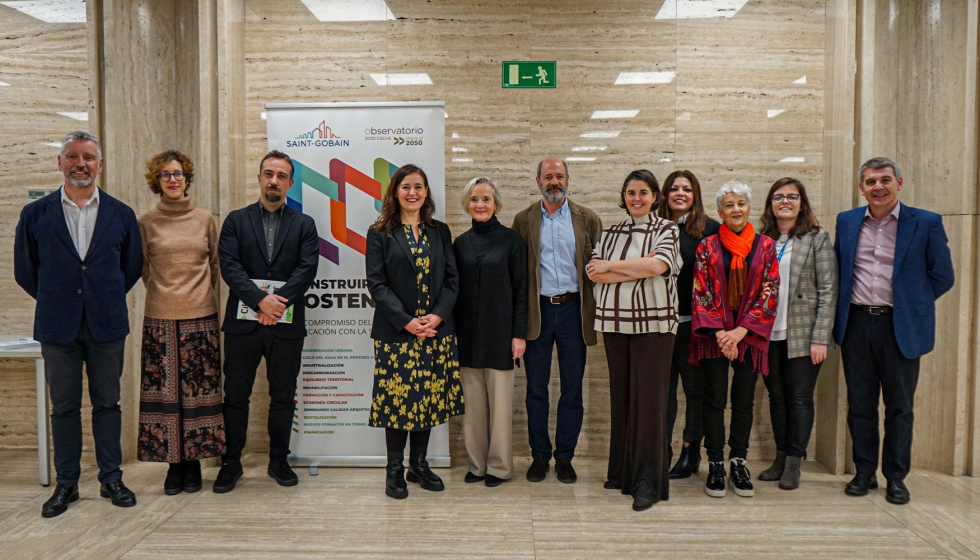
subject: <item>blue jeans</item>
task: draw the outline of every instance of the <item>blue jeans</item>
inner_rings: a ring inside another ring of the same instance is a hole
[[[67,486],[77,486],[81,471],[82,439],[81,407],[82,403],[82,367],[84,361],[89,382],[89,394],[92,407],[92,423],[97,463],[99,467],[98,480],[103,484],[122,478],[120,438],[121,434],[120,383],[124,360],[125,338],[102,342],[93,339],[83,315],[79,333],[73,342],[66,344],[41,343],[41,349],[45,364],[45,375],[49,387],[52,409],[50,417],[54,447],[54,462],[57,483]]]
[[[581,298],[577,295],[571,300],[557,305],[541,301],[541,327],[539,336],[533,340],[528,340],[524,356],[527,380],[527,392],[526,401],[529,441],[532,452],[543,456],[550,460],[552,456],[552,446],[549,433],[549,386],[553,348],[557,344],[561,394],[557,408],[557,421],[554,454],[555,459],[572,460],[582,426],[584,413],[582,387],[587,354],[587,349],[582,333]]]

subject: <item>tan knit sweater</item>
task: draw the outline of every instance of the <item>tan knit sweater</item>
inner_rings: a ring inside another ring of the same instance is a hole
[[[142,215],[138,221],[142,240],[143,258],[142,280],[146,288],[145,316],[158,319],[191,319],[205,317],[217,313],[214,287],[219,277],[218,236],[214,219],[210,212],[193,206],[188,196],[179,201],[162,199],[155,208]]]

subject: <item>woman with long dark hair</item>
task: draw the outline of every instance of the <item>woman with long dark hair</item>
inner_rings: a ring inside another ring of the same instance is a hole
[[[375,348],[374,390],[368,425],[385,428],[387,453],[386,494],[396,500],[408,497],[407,481],[419,483],[425,490],[442,491],[445,484],[429,468],[426,456],[431,428],[448,421],[451,416],[463,413],[463,399],[453,312],[458,290],[458,277],[449,226],[432,218],[436,208],[430,194],[427,176],[420,167],[410,164],[401,167],[393,174],[383,198],[381,215],[367,233],[366,272],[369,290],[376,304],[371,335]],[[403,460],[405,446],[410,438],[409,473],[405,476]]]
[[[676,223],[657,216],[655,211],[662,201],[656,178],[650,171],[644,169],[631,172],[623,183],[619,206],[627,211],[629,218],[604,230],[586,272],[593,281],[596,301],[595,329],[603,333],[609,372],[611,411],[611,433],[606,489],[616,489],[633,497],[633,510],[642,511],[669,497],[669,433],[666,426],[667,390],[677,322],[676,278],[679,268],[679,233]]]
[[[775,239],[779,266],[780,288],[775,321],[769,347],[769,373],[764,379],[769,394],[771,419],[777,454],[772,466],[758,475],[761,481],[779,481],[779,487],[788,490],[798,488],[800,481],[800,463],[805,456],[814,421],[813,393],[822,362],[826,359],[828,348],[834,345],[832,332],[838,296],[838,268],[836,256],[828,232],[821,228],[810,206],[805,187],[796,179],[785,177],[772,184],[762,216],[762,234]]]
[[[676,463],[669,473],[671,479],[687,478],[698,472],[701,459],[701,444],[703,437],[704,374],[702,368],[691,363],[690,358],[692,288],[694,279],[695,251],[701,240],[718,232],[719,222],[708,217],[703,204],[700,184],[696,176],[689,170],[677,170],[666,177],[662,189],[662,203],[657,210],[660,217],[677,223],[680,235],[680,252],[683,263],[677,278],[678,316],[679,323],[672,358],[667,408],[667,420],[668,438],[672,438],[673,429],[678,409],[677,396],[678,378],[682,381],[686,401],[683,437],[683,447]]]

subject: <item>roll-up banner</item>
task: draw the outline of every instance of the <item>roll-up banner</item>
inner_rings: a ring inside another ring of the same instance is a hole
[[[444,150],[445,102],[266,104],[268,147],[288,154],[294,162],[294,183],[286,198],[288,206],[314,218],[318,229],[320,258],[317,277],[306,293],[306,318],[308,334],[305,342],[290,447],[290,463],[300,466],[383,466],[386,462],[384,429],[368,427],[373,385],[373,343],[370,334],[375,304],[368,291],[365,273],[366,233],[380,212],[382,196],[392,175],[402,164],[415,163],[427,173],[438,220],[444,220],[445,181]],[[449,466],[448,424],[433,429],[427,458],[433,466]]]

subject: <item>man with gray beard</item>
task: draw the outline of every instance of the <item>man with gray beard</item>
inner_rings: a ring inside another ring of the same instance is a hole
[[[577,476],[571,464],[584,417],[582,386],[588,346],[597,344],[594,326],[595,305],[592,282],[586,272],[586,266],[599,239],[602,228],[600,219],[592,210],[574,203],[567,196],[569,174],[565,161],[551,156],[537,165],[536,183],[543,197],[515,216],[512,228],[521,234],[527,248],[529,306],[526,351],[524,355],[527,381],[526,405],[528,417],[528,431],[533,460],[526,477],[534,483],[544,480],[553,455],[558,480],[565,483],[575,483]],[[556,344],[558,353],[561,394],[558,404],[555,444],[553,449],[548,426],[550,410],[549,393],[552,353]]]
[[[130,331],[126,294],[141,277],[143,260],[139,229],[133,209],[100,189],[95,182],[104,165],[98,138],[81,130],[65,135],[57,162],[66,182],[58,191],[25,206],[16,229],[14,260],[16,281],[36,302],[33,338],[40,343],[52,406],[51,419],[57,485],[53,495],[42,507],[42,518],[61,516],[79,497],[78,484],[81,473],[82,437],[81,415],[84,362],[92,410],[92,427],[102,496],[121,508],[136,506],[136,495],[122,483],[120,384],[124,361],[125,339]]]

